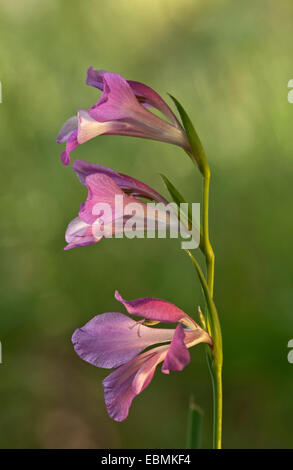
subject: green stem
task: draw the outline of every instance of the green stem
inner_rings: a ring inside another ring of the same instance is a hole
[[[214,365],[211,356],[208,350],[207,355],[208,368],[210,372],[212,384],[213,396],[213,448],[216,449],[221,449],[222,425],[222,364]]]
[[[190,148],[187,152],[199,169],[204,179],[203,196],[203,228],[200,233],[200,248],[205,256],[207,271],[207,283],[198,263],[188,250],[186,250],[190,257],[197,271],[206,298],[208,309],[206,321],[208,330],[212,337],[213,343],[212,351],[209,351],[209,357],[213,388],[214,417],[213,430],[213,440],[215,448],[221,448],[222,410],[222,338],[219,320],[216,308],[213,301],[214,279],[214,253],[209,238],[209,196],[210,170],[203,146],[189,117],[180,103],[175,98],[170,95],[174,102],[178,110],[189,141]]]
[[[208,167],[207,167],[204,174],[203,193],[203,250],[205,255],[207,268],[207,280],[210,292],[213,298],[214,282],[214,258],[215,260],[214,254],[209,238],[209,197],[210,175],[210,171]]]
[[[203,161],[203,175],[204,179],[203,186],[203,227],[201,248],[205,256],[207,269],[207,282],[197,261],[190,252],[186,250],[192,261],[195,267],[203,289],[207,304],[208,309],[207,314],[207,320],[208,330],[212,337],[213,341],[213,348],[212,353],[207,352],[209,369],[211,375],[213,394],[213,448],[221,449],[222,427],[222,364],[223,360],[222,345],[222,337],[219,319],[213,299],[214,281],[214,268],[215,256],[209,238],[209,197],[210,171],[206,159]]]
[[[208,317],[207,317],[210,327],[210,334],[212,335],[213,343],[213,364],[217,358],[217,363],[222,364],[222,341],[221,330],[218,316],[217,312],[216,307],[210,293],[207,282],[202,271],[200,266],[198,262],[189,250],[185,250],[190,258],[196,270],[204,293],[207,304],[208,310]]]
[[[206,280],[198,262],[193,256],[189,250],[185,250],[189,256],[197,272],[206,300],[208,308],[208,317],[207,317],[209,328],[209,332],[213,340],[213,347],[212,352],[208,351],[208,363],[212,381],[213,393],[213,448],[217,449],[221,449],[222,421],[222,364],[223,360],[222,349],[222,338],[220,325],[216,307],[210,293]]]
[[[213,356],[212,358],[208,356],[209,369],[211,376],[213,392],[213,447],[218,449],[221,448],[222,424],[222,364],[223,360],[222,347],[222,338],[219,320],[216,310],[212,320],[212,324],[214,347]],[[207,283],[211,298],[213,298],[214,284],[214,269],[215,257],[209,238],[209,197],[210,175],[210,170],[206,160],[205,159],[203,175],[204,176],[203,189],[203,243],[207,269]]]

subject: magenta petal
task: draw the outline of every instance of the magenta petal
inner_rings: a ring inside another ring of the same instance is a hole
[[[94,70],[94,68],[92,67],[90,67],[87,72],[86,83],[87,85],[92,86],[99,89],[99,90],[103,91],[104,87],[104,83],[103,76],[106,71],[102,70]]]
[[[127,301],[122,298],[117,290],[115,293],[115,298],[124,305],[129,314],[136,315],[148,319],[156,321],[169,322],[178,322],[187,317],[188,317],[184,312],[173,304],[167,301],[161,299],[148,297],[135,300],[131,301]]]
[[[135,81],[128,81],[128,83],[132,89],[140,103],[147,107],[152,107],[158,110],[177,127],[181,127],[175,115],[167,104],[160,96],[157,92],[150,87],[142,83]]]
[[[103,174],[108,176],[112,178],[119,188],[134,196],[144,197],[155,201],[162,202],[168,205],[168,201],[151,187],[140,181],[127,175],[120,173],[110,168],[102,166],[103,165],[94,164],[79,160],[75,160],[72,167],[77,175],[81,183],[86,186],[86,178],[91,175],[95,173]]]
[[[172,341],[165,358],[162,367],[162,372],[169,375],[170,370],[181,371],[190,361],[190,354],[186,346],[184,341],[185,335],[184,331],[180,323],[176,328]]]
[[[89,227],[89,225],[83,221],[78,217],[77,217],[71,221],[68,226],[66,231],[65,238],[68,243],[72,242],[74,237],[78,236],[80,237],[85,235]]]
[[[97,104],[90,108],[89,112],[90,116],[100,122],[119,120],[130,116],[129,113],[131,110],[135,111],[140,109],[140,105],[137,101],[135,96],[126,80],[120,74],[106,72],[103,76],[104,84],[103,92]]]
[[[120,313],[104,313],[106,314],[97,315],[82,327],[74,332],[72,339],[76,353],[84,360],[97,367],[110,368],[117,367],[129,361],[146,348],[152,345],[171,341],[175,330],[167,329],[160,329],[147,327],[138,323],[127,316]]]
[[[147,209],[146,204],[133,196],[123,192],[113,178],[104,173],[92,173],[87,177],[82,166],[82,170],[81,179],[85,178],[85,182],[88,189],[88,195],[87,199],[80,207],[79,216],[70,223],[66,232],[67,250],[79,246],[85,246],[99,241],[103,238],[111,238],[116,235],[122,238],[125,233],[133,232],[132,225],[127,223],[132,214],[131,211],[134,210],[136,214],[136,228],[137,232],[145,232]]]
[[[184,130],[167,104],[156,92],[149,87],[141,83],[133,81],[127,81],[118,74],[101,71],[95,71],[92,67],[88,70],[87,83],[102,90],[102,94],[97,103],[88,110],[80,109],[78,113],[77,133],[76,129],[76,118],[72,118],[65,123],[58,136],[57,142],[66,142],[66,150],[62,154],[61,158],[64,164],[70,164],[70,152],[80,145],[97,136],[104,135],[121,135],[155,140],[180,146],[187,151],[190,151],[189,141]],[[168,122],[149,111],[146,107],[154,107],[167,117]]]
[[[95,164],[80,160],[75,160],[72,166],[72,168],[75,172],[79,179],[82,185],[87,186],[86,181],[87,177],[96,173],[100,174],[104,174],[112,178],[118,185],[117,180],[119,181],[119,173],[112,169],[101,165]]]
[[[77,217],[71,221],[68,226],[66,231],[65,238],[68,244],[64,249],[67,250],[77,247],[82,246],[86,246],[94,243],[98,241],[93,235],[91,227],[86,223],[78,217]]]
[[[122,365],[116,369],[103,381],[106,407],[110,417],[117,421],[122,421],[127,418],[132,400],[147,387],[153,378],[156,367],[160,361],[162,362],[166,354],[167,346],[161,346],[138,356],[131,361]]]
[[[70,162],[70,153],[79,145],[77,139],[77,130],[72,131],[67,138],[66,144],[66,148],[64,152],[62,152],[61,156],[61,160],[63,164],[67,166]]]
[[[150,112],[141,105],[129,84],[123,77],[118,74],[103,72],[103,92],[97,104],[87,111],[83,110],[79,110],[78,141],[81,144],[94,137],[100,135],[110,134],[131,136],[167,142],[189,149],[189,144],[185,133],[181,126],[169,123]]]
[[[78,120],[77,116],[73,116],[66,121],[62,127],[57,137],[56,142],[59,143],[67,142],[68,139],[71,135],[73,131],[77,130],[78,124]]]
[[[133,92],[140,103],[144,106],[148,107],[152,107],[158,110],[170,120],[174,124],[178,127],[180,126],[176,117],[170,108],[157,92],[150,87],[142,83],[135,81],[127,80],[128,85],[130,86]],[[106,71],[102,70],[94,70],[93,67],[90,67],[87,72],[87,76],[86,83],[91,86],[95,87],[103,91],[104,89],[104,82],[103,78]]]
[[[86,178],[86,182],[88,189],[88,196],[86,202],[82,205],[79,213],[79,217],[83,220],[89,224],[91,224],[97,219],[98,215],[96,208],[98,203],[105,203],[109,205],[109,214],[104,214],[105,223],[107,218],[107,222],[114,220],[115,214],[113,212],[115,208],[115,195],[119,195],[124,196],[124,194],[113,180],[113,179],[105,175],[96,173],[91,175]]]
[[[103,216],[103,220],[105,224],[112,223],[117,215],[115,212],[116,207],[115,204],[115,197],[119,195],[122,199],[121,201],[123,205],[134,202],[140,203],[131,196],[126,195],[119,187],[114,180],[105,174],[94,173],[86,178],[86,184],[88,188],[88,197],[85,203],[83,204],[79,213],[79,217],[87,223],[90,224],[94,223],[97,218]],[[100,206],[102,210],[98,210]]]

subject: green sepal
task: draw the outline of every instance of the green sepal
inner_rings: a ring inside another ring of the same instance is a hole
[[[170,181],[164,174],[160,173],[160,175],[174,202],[178,205],[180,205],[180,203],[186,203],[186,201],[182,195],[181,194]]]
[[[186,203],[186,201],[182,195],[181,194],[170,181],[165,175],[160,173],[161,178],[162,178],[165,185],[174,202],[175,202],[178,207],[180,207],[180,203]],[[191,209],[188,204],[188,222],[191,223],[192,221],[192,213]]]
[[[194,157],[202,174],[204,174],[207,163],[205,153],[199,137],[193,125],[191,120],[183,107],[177,99],[170,94],[169,94],[175,105],[180,115],[182,123],[188,138],[190,144],[192,157]]]
[[[160,175],[171,197],[178,207],[180,207],[180,203],[186,203],[186,200],[176,188],[165,175],[160,173]],[[187,216],[188,220],[189,228],[192,227],[192,210],[189,204],[188,205],[188,212]],[[200,227],[200,237],[202,241],[202,227]]]

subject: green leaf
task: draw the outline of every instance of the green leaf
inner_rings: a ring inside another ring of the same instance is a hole
[[[186,203],[186,201],[179,191],[176,188],[164,174],[160,174],[161,178],[162,178],[165,185],[173,200],[176,204],[179,208],[180,207],[180,203]],[[188,206],[188,211],[187,218],[188,220],[189,228],[192,227],[193,222],[192,217],[192,209],[189,203]],[[200,235],[202,239],[202,229],[200,226]]]
[[[160,175],[168,190],[174,202],[178,205],[180,205],[180,203],[186,203],[186,201],[181,194],[170,181],[165,175],[160,173]]]
[[[204,173],[205,168],[207,164],[205,153],[199,137],[193,125],[191,120],[183,107],[177,99],[170,94],[169,94],[175,105],[180,115],[182,122],[184,128],[188,138],[190,145],[192,153],[196,161],[201,172]]]
[[[194,403],[193,397],[191,397],[189,405],[188,416],[187,438],[187,442],[186,449],[200,449],[201,445],[201,437],[202,429],[203,413],[202,409]]]
[[[170,194],[173,200],[176,204],[179,208],[180,207],[180,203],[186,203],[186,201],[182,195],[181,194],[170,181],[165,175],[161,174],[160,174],[166,186],[166,187]],[[188,203],[188,223],[192,225],[192,211],[190,206]]]

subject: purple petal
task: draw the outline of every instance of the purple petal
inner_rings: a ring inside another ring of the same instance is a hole
[[[78,126],[78,120],[77,116],[73,116],[66,121],[62,127],[57,137],[56,142],[59,143],[67,142],[68,139],[74,130],[77,130]]]
[[[148,319],[155,321],[170,322],[179,322],[189,316],[187,314],[173,304],[167,301],[161,299],[148,297],[135,300],[131,301],[127,301],[121,297],[121,296],[117,290],[115,293],[115,298],[124,305],[129,314],[136,315]]]
[[[155,211],[153,215],[148,213],[146,204],[135,198],[131,195],[125,194],[119,187],[112,178],[105,174],[95,173],[86,178],[86,183],[89,191],[87,201],[81,206],[79,217],[88,224],[92,224],[93,233],[99,240],[102,235],[108,238],[114,235],[122,235],[128,233],[132,233],[135,227],[136,234],[140,233],[144,234],[147,226],[148,217],[155,223],[156,218],[153,221],[152,217],[158,217],[165,215],[164,211]],[[154,232],[156,232],[156,227],[153,222]],[[135,221],[131,220],[127,221],[135,216]]]
[[[185,338],[185,333],[180,323],[176,328],[172,341],[165,358],[162,367],[162,373],[169,374],[171,370],[177,371],[181,371],[190,361],[190,354],[184,342]]]
[[[91,175],[97,173],[106,175],[110,177],[119,185],[118,180],[119,182],[119,173],[114,170],[110,168],[105,167],[101,165],[95,164],[80,160],[75,160],[72,166],[72,168],[75,172],[79,179],[82,185],[86,186],[86,178]]]
[[[174,124],[178,127],[181,127],[176,117],[170,108],[157,92],[148,86],[142,83],[135,81],[127,80],[128,85],[130,86],[136,97],[141,104],[147,107],[152,107],[158,110],[170,120]],[[102,70],[94,70],[93,67],[90,67],[87,72],[87,76],[86,83],[91,86],[95,87],[103,91],[104,89],[104,80],[103,78],[106,71]]]
[[[125,79],[120,74],[105,72],[103,76],[104,86],[102,94],[97,104],[94,105],[89,111],[90,116],[100,122],[110,121],[131,117],[130,112],[133,111],[144,111],[138,102],[133,92]]]
[[[114,236],[122,237],[127,233],[133,233],[133,223],[135,227],[136,234],[145,232],[146,222],[147,208],[146,204],[135,198],[131,195],[125,194],[119,187],[112,178],[105,174],[95,173],[86,177],[86,184],[88,188],[88,196],[86,201],[80,206],[79,216],[70,223],[66,232],[66,240],[69,244],[65,249],[70,249],[77,246],[85,246],[99,241],[103,238],[111,238]],[[134,216],[131,211],[135,211],[135,222],[128,221]]]
[[[104,85],[103,92],[97,104],[87,111],[80,109],[79,114],[78,141],[81,144],[98,135],[109,134],[124,135],[144,138],[168,142],[189,149],[189,144],[185,133],[183,129],[166,122],[144,108],[138,101],[133,91],[125,79],[118,74],[104,72],[103,77]]]
[[[131,361],[117,368],[103,381],[106,407],[110,417],[117,421],[122,421],[127,418],[132,400],[148,386],[152,379],[157,365],[163,361],[168,349],[168,346],[161,346],[150,351],[148,351],[138,356]]]
[[[92,67],[90,67],[87,72],[86,83],[87,85],[95,87],[102,91],[103,91],[104,85],[103,76],[106,71],[102,70],[94,70],[94,68]]]
[[[181,129],[181,126],[173,112],[164,100],[160,96],[157,92],[150,87],[140,82],[134,81],[128,81],[128,83],[132,89],[140,103],[147,107],[152,107],[158,110],[177,127]]]
[[[93,235],[90,225],[86,223],[78,217],[77,217],[71,221],[68,226],[66,231],[65,238],[68,245],[63,249],[68,250],[77,247],[82,246],[86,246],[94,243],[98,241]]]
[[[73,333],[72,340],[76,353],[84,360],[97,367],[110,368],[117,367],[129,361],[146,348],[152,345],[171,341],[175,330],[153,328],[147,327],[120,313],[105,313],[94,317],[84,326]]]
[[[99,135],[122,135],[155,140],[170,143],[181,147],[190,152],[190,146],[185,132],[168,106],[154,90],[139,82],[128,82],[118,74],[101,71],[94,71],[91,67],[88,72],[87,83],[103,90],[98,102],[88,110],[80,109],[78,113],[78,122],[76,130],[76,118],[72,118],[65,123],[58,136],[57,142],[66,142],[66,149],[61,156],[62,162],[67,166],[70,161],[70,153],[78,146]],[[146,107],[154,107],[162,112],[170,120],[167,122],[146,109]]]
[[[78,146],[77,135],[77,130],[75,130],[71,132],[67,138],[66,144],[66,148],[64,152],[62,152],[61,156],[61,160],[63,164],[67,166],[70,162],[70,153]]]
[[[94,164],[79,160],[75,160],[72,167],[77,175],[81,183],[86,186],[86,178],[91,175],[95,173],[103,174],[111,177],[120,188],[121,189],[134,196],[144,197],[155,201],[162,202],[168,205],[168,201],[151,187],[140,181],[127,175],[120,173],[110,168],[105,167],[97,164]]]
[[[178,325],[175,331],[171,344],[157,347],[141,354],[130,361],[120,366],[111,373],[103,382],[105,393],[105,401],[109,415],[116,421],[122,421],[127,418],[131,404],[136,395],[140,393],[148,386],[152,379],[156,368],[159,363],[163,361],[162,372],[168,374],[170,370],[180,371],[189,363],[190,357],[188,349],[186,347],[185,342],[189,346],[196,344],[191,340],[196,341],[200,334],[196,331],[191,331],[183,330],[182,326]]]
[[[139,201],[130,196],[126,195],[119,187],[112,178],[104,174],[94,173],[86,178],[86,184],[88,188],[88,197],[85,203],[83,204],[79,213],[79,217],[87,223],[90,224],[94,223],[98,216],[101,217],[101,214],[98,214],[99,210],[98,208],[101,207],[101,212],[103,212],[103,220],[105,224],[109,223],[115,220],[117,209],[115,202],[115,197],[120,195],[122,204],[121,211],[125,205],[131,203],[139,203]]]

